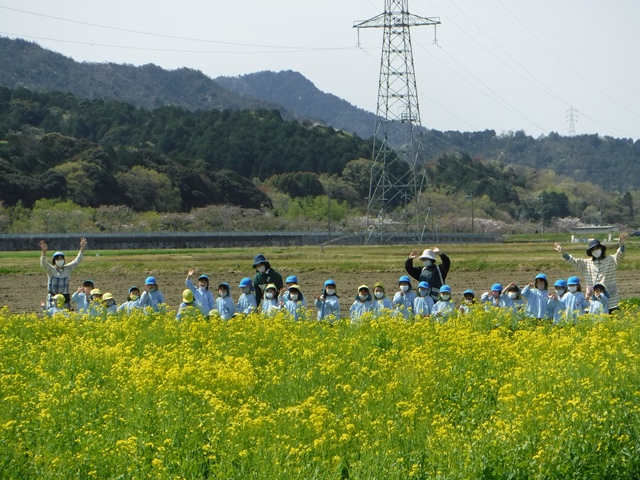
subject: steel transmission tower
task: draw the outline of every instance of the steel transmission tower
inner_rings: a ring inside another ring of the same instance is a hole
[[[441,24],[439,18],[424,18],[408,12],[408,0],[385,0],[384,13],[365,21],[354,22],[354,28],[384,28],[380,69],[375,130],[367,216],[368,242],[386,243],[401,235],[412,243],[422,243],[429,215],[429,206],[423,197],[427,182],[422,165],[422,131],[410,32],[410,27]]]

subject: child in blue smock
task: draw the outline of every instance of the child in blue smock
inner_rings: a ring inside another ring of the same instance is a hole
[[[288,293],[288,299],[285,300],[283,295],[281,295],[280,300],[281,307],[289,312],[293,317],[294,321],[303,320],[306,316],[306,310],[304,296],[298,285],[292,285],[287,289]]]
[[[535,277],[534,282],[536,283],[530,283],[522,289],[521,294],[527,301],[526,313],[530,318],[541,319],[551,318],[549,311],[549,303],[551,300],[549,297],[547,276],[541,272]]]
[[[152,276],[148,276],[145,281],[145,290],[142,294],[141,299],[141,305],[144,309],[149,308],[155,312],[162,310],[161,304],[162,306],[164,303],[164,298],[163,294],[159,291],[156,279]]]
[[[429,283],[425,281],[421,281],[418,285],[418,294],[414,300],[413,311],[416,318],[429,316],[433,312],[434,302],[429,294],[430,292],[430,288]]]
[[[340,319],[340,308],[339,299],[335,289],[337,289],[335,281],[331,279],[327,279],[324,283],[322,294],[315,297],[315,306],[318,310],[317,320],[321,321],[326,320],[331,323]]]
[[[235,313],[235,306],[231,296],[231,288],[229,283],[225,282],[221,282],[218,286],[218,296],[215,301],[213,310],[208,314],[213,315],[218,314],[222,320],[228,320],[232,318]]]
[[[439,320],[444,321],[448,320],[446,319],[455,312],[455,305],[451,298],[451,288],[447,285],[443,285],[439,290],[439,300],[434,304],[433,315]]]
[[[509,309],[513,310],[514,306],[513,302],[506,293],[503,293],[503,286],[498,283],[492,285],[490,291],[486,292],[481,295],[481,302],[486,304],[487,308],[491,307],[505,309]]]
[[[195,304],[200,310],[203,315],[207,316],[212,309],[214,309],[215,299],[213,294],[209,289],[209,278],[207,275],[203,274],[198,277],[198,287],[191,281],[191,276],[195,273],[195,269],[189,269],[185,283],[186,287],[193,292]]]
[[[372,299],[368,285],[361,285],[358,289],[358,294],[356,295],[356,299],[350,308],[350,316],[352,324],[358,323],[363,315],[373,310]]]
[[[595,284],[593,287],[593,292],[587,292],[587,300],[589,304],[588,313],[593,314],[609,314],[609,305],[607,293],[604,284]]]
[[[239,298],[236,310],[237,314],[243,314],[247,315],[256,311],[257,307],[256,297],[254,292],[253,285],[251,278],[245,276],[239,283],[238,287],[241,289],[242,293]]]
[[[402,314],[405,319],[409,319],[413,314],[413,306],[416,295],[412,290],[411,282],[408,276],[404,275],[404,276],[399,277],[398,283],[399,287],[399,291],[395,294],[392,302],[395,307],[396,313]]]
[[[201,313],[199,308],[194,298],[193,290],[188,288],[184,290],[182,295],[183,301],[180,305],[176,316],[176,320],[190,319],[195,320],[197,317],[198,313]]]
[[[391,300],[387,297],[384,285],[380,282],[376,282],[374,285],[374,290],[372,304],[372,308],[375,317],[379,317],[385,314],[390,314],[393,309],[393,305]]]
[[[118,312],[123,312],[130,313],[132,310],[141,308],[140,290],[137,286],[133,286],[128,289],[127,301],[120,305],[117,309]]]
[[[576,276],[572,276],[567,279],[567,291],[564,295],[561,300],[565,307],[565,315],[566,321],[575,323],[580,315],[584,313],[587,303],[585,296],[581,289],[579,278]]]
[[[563,279],[558,279],[554,284],[555,293],[551,293],[549,297],[550,299],[548,306],[549,313],[549,317],[553,319],[553,323],[556,324],[562,321],[564,316],[565,309],[565,305],[562,299],[566,292],[567,282]]]
[[[278,300],[277,288],[275,284],[268,284],[265,288],[265,293],[260,307],[263,315],[269,317],[273,316],[280,310],[281,306]]]

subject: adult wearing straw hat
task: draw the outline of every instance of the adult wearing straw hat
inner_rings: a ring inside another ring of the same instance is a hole
[[[423,281],[428,283],[430,287],[430,295],[434,302],[438,300],[439,290],[446,283],[446,279],[450,266],[450,258],[440,250],[436,245],[431,248],[426,249],[421,253],[416,250],[412,251],[405,262],[405,270],[410,276],[419,281]],[[413,266],[413,261],[416,257],[423,263],[423,267],[418,267]],[[436,264],[436,256],[440,256],[441,260],[441,264]]]

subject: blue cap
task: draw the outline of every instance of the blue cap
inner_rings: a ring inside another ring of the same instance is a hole
[[[140,290],[137,286],[133,285],[135,286],[131,286],[128,291],[129,295],[132,291],[132,290],[136,290],[140,291]]]
[[[451,291],[451,290],[450,286],[446,285],[444,285],[440,288],[439,292],[442,293],[450,293]]]
[[[157,283],[155,277],[151,276],[148,276],[145,281],[145,285],[154,285]]]
[[[238,285],[240,288],[251,287],[252,287],[252,282],[251,278],[247,277],[243,277],[245,278],[242,278]]]
[[[419,288],[429,289],[430,287],[428,283],[429,282],[424,281],[420,281],[422,282],[419,282],[418,287]]]
[[[62,256],[60,257],[65,257],[65,254],[63,252],[57,251],[59,252],[55,252],[52,258],[55,259],[57,257]]]
[[[198,277],[198,280],[207,280],[207,282],[209,281],[209,277],[205,274],[203,274]]]
[[[554,287],[566,288],[567,284],[567,282],[563,279],[559,279],[555,282]]]
[[[497,283],[495,284],[493,284],[491,288],[492,291],[498,291],[502,292],[503,288],[503,286],[501,284]]]
[[[567,279],[567,285],[579,285],[580,283],[579,278],[576,276],[572,276]]]
[[[330,285],[336,286],[335,280],[329,279],[324,282],[324,287],[326,287]]]
[[[475,296],[474,291],[470,289],[463,291],[463,295],[469,295],[467,294]]]
[[[541,279],[547,281],[547,276],[545,274],[541,273],[539,274],[534,278],[537,279]]]
[[[253,268],[254,268],[259,264],[264,263],[268,263],[264,255],[263,254],[259,254],[254,257]]]
[[[291,275],[287,277],[285,283],[289,283],[298,284],[298,280],[297,276],[293,275]]]
[[[231,292],[231,287],[229,283],[225,282],[222,282],[218,284],[218,288],[220,288],[222,286],[226,287],[227,291],[230,292]]]
[[[405,275],[399,277],[398,283],[402,282],[411,283],[411,281],[409,277]]]

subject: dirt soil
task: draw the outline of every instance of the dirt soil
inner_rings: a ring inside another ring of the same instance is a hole
[[[346,272],[334,274],[317,270],[306,272],[292,272],[280,270],[284,278],[292,273],[297,275],[308,305],[312,306],[314,297],[320,294],[324,281],[330,277],[336,281],[343,316],[347,314],[356,294],[358,286],[364,283],[373,289],[373,284],[381,280],[386,287],[387,295],[391,297],[397,290],[398,277],[405,274],[401,258],[399,260],[398,271],[379,273],[363,271],[350,273]],[[0,306],[8,305],[12,312],[39,312],[41,303],[46,295],[46,273],[42,273],[25,275],[11,274],[0,275]],[[497,282],[505,285],[513,281],[522,287],[533,280],[537,271],[470,272],[457,269],[454,262],[446,281],[452,288],[454,301],[459,302],[462,297],[462,292],[467,289],[474,290],[477,298],[493,284]],[[79,286],[86,277],[92,278],[97,288],[113,293],[118,304],[125,302],[128,288],[133,285],[143,286],[145,276],[128,274],[117,274],[107,272],[72,277],[72,292]],[[186,273],[167,272],[156,276],[160,290],[164,293],[167,304],[176,308],[180,304]],[[618,274],[618,283],[623,297],[640,297],[640,284],[637,272],[621,270]],[[226,281],[232,285],[232,297],[236,302],[240,292],[237,287],[239,280],[245,276],[253,277],[253,271],[210,274],[211,284],[214,290],[218,282]],[[545,271],[550,281],[550,286],[557,278],[566,278],[573,273],[563,269]],[[411,283],[415,289],[417,282]]]

